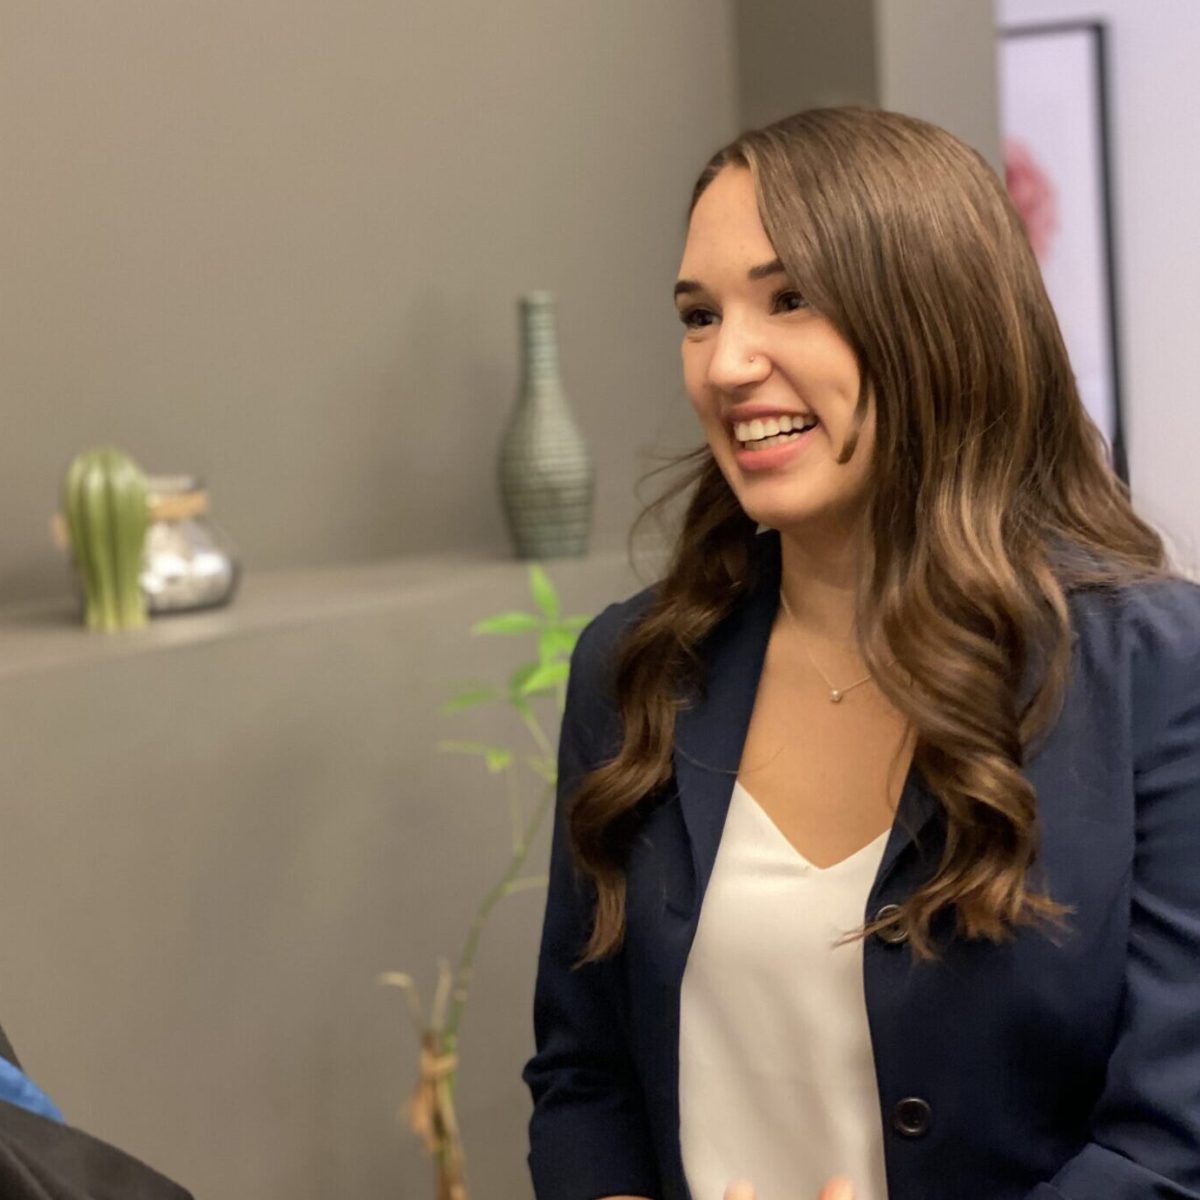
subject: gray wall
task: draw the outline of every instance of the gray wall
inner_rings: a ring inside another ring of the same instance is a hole
[[[742,123],[748,127],[768,123],[805,107],[844,104],[877,105],[876,32],[874,0],[843,0],[835,5],[823,0],[741,0],[737,3],[738,87]]]
[[[524,566],[511,562],[495,495],[494,455],[517,385],[515,297],[531,287],[557,291],[564,379],[598,466],[592,555],[547,565],[572,612],[592,612],[639,587],[621,552],[649,451],[696,442],[677,364],[679,328],[670,298],[691,183],[707,155],[737,130],[732,9],[727,0],[417,3],[209,0],[200,5],[0,0],[0,126],[6,180],[0,229],[4,445],[0,492],[0,762],[8,848],[0,876],[0,1014],[27,1066],[76,1123],[142,1156],[207,1198],[294,1200],[426,1195],[430,1166],[394,1114],[412,1086],[416,1052],[398,993],[374,985],[378,970],[411,969],[428,993],[437,954],[453,955],[509,840],[503,789],[476,764],[436,752],[438,736],[521,742],[523,728],[489,711],[451,721],[436,712],[457,681],[502,678],[529,650],[465,635],[478,617],[527,603]],[[147,633],[109,640],[83,634],[65,605],[66,569],[46,530],[68,456],[98,439],[125,445],[150,471],[199,470],[249,569],[232,610],[156,622]],[[526,1197],[526,1095],[516,1073],[532,1048],[530,1005],[541,893],[506,900],[486,934],[463,1042],[462,1117],[478,1196]],[[423,570],[420,556],[434,548],[458,553]],[[545,867],[544,837],[530,867]]]
[[[1000,166],[993,0],[803,0],[740,0],[737,6],[738,84],[743,124],[754,125],[774,120],[804,107],[848,103],[878,106],[917,115],[947,128],[984,154],[995,168]]]
[[[64,566],[46,531],[68,457],[88,443],[115,440],[152,472],[199,471],[211,484],[216,515],[254,568],[364,560],[443,547],[506,548],[495,488],[495,451],[516,388],[516,295],[543,286],[558,293],[564,380],[598,464],[595,546],[619,546],[636,506],[632,485],[680,387],[671,292],[690,183],[707,155],[736,130],[730,0],[612,0],[568,5],[545,0],[440,4],[430,0],[214,0],[184,5],[145,0],[0,0],[0,134],[5,172],[0,228],[3,275],[0,376],[5,435],[0,490],[0,604],[61,592]]]
[[[993,0],[875,0],[879,103],[884,107],[905,112],[940,124],[981,152],[997,170],[1001,170],[997,64],[994,40],[995,17]]]
[[[342,1200],[431,1196],[430,1167],[415,1137],[394,1118],[415,1081],[418,1049],[398,990],[376,986],[381,970],[411,971],[428,1001],[439,955],[455,960],[477,906],[507,866],[511,836],[505,783],[474,760],[436,750],[439,738],[481,740],[536,754],[535,740],[504,704],[444,716],[439,706],[470,682],[502,685],[516,665],[537,656],[532,638],[470,637],[472,623],[497,611],[530,607],[524,566],[445,556],[350,569],[272,573],[251,579],[237,609],[157,621],[143,634],[109,640],[82,633],[58,607],[0,621],[0,780],[5,816],[0,892],[0,1017],[26,1067],[73,1123],[134,1153],[190,1187],[199,1200]],[[532,1051],[531,1000],[544,890],[503,899],[484,934],[461,1038],[460,1113],[476,1200],[520,1200],[531,1192],[525,1160],[529,1099],[518,1072]],[[552,568],[566,613],[586,613],[641,586],[620,554],[597,554]],[[558,708],[550,696],[532,703],[550,741],[557,738]],[[527,811],[541,792],[538,777],[521,768],[515,783]],[[549,850],[546,827],[531,851],[528,873],[542,873]]]

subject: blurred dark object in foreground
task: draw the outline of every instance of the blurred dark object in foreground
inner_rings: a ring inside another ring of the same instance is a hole
[[[5,1200],[192,1200],[191,1194],[133,1157],[66,1124],[14,1104],[0,1100],[0,1196]],[[4,1032],[0,1027],[0,1055],[19,1069],[20,1064]]]

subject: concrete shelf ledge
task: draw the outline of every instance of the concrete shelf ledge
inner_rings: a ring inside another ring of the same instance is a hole
[[[232,603],[224,608],[155,617],[144,630],[113,634],[90,633],[83,627],[75,602],[71,598],[0,608],[0,679],[86,665],[147,653],[416,605],[465,594],[483,598],[481,616],[492,612],[486,597],[521,594],[530,562],[464,550],[435,555],[404,557],[375,562],[247,572]],[[601,550],[581,557],[539,560],[563,595],[564,611],[572,611],[570,596],[606,594],[613,600],[643,587],[630,568],[623,550]]]

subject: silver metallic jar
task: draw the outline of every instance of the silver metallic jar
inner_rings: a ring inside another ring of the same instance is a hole
[[[147,479],[149,516],[140,581],[150,614],[188,611],[220,606],[232,599],[240,580],[241,568],[230,540],[208,517],[209,496],[200,478],[187,475],[148,475]]]

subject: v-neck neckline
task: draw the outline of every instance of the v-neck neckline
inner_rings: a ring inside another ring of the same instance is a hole
[[[735,788],[739,789],[751,808],[756,811],[760,818],[798,861],[811,872],[820,875],[838,872],[842,868],[865,856],[872,850],[882,850],[891,832],[891,826],[887,827],[876,837],[841,859],[824,867],[819,866],[809,860],[793,843],[761,804],[739,779],[735,779]]]

